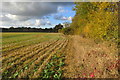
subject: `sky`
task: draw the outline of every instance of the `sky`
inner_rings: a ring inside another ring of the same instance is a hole
[[[23,27],[21,26],[28,27],[45,28],[52,28],[56,25],[60,23],[62,24],[66,22],[67,22],[71,23],[73,16],[74,18],[75,13],[76,12],[72,10],[74,7],[75,6],[73,2],[2,2],[1,4],[0,2],[1,7],[0,8],[0,23],[3,23],[1,24],[0,25],[0,27],[12,27],[10,26],[17,27]]]

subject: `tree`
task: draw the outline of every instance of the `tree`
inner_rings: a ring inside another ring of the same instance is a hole
[[[55,26],[54,29],[55,32],[58,32],[58,30],[63,28],[63,25],[59,24]]]
[[[63,28],[61,31],[63,34],[68,35],[72,35],[74,31],[73,30],[71,27],[65,27],[67,28]]]
[[[72,20],[72,23],[70,24],[70,28],[74,30],[71,30],[75,32],[71,32],[78,35],[83,35],[87,37],[92,38],[95,40],[99,40],[102,41],[107,40],[111,40],[115,42],[119,41],[118,40],[118,6],[116,2],[76,2],[75,5],[76,5],[74,9],[72,9],[76,11],[76,14]],[[69,29],[65,30],[66,31]]]

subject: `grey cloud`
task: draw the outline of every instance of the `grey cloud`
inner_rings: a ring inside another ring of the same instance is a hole
[[[32,17],[26,16],[21,16],[17,15],[16,17],[16,15],[8,14],[2,14],[1,16],[3,17],[0,17],[1,19],[0,20],[5,21],[25,21],[31,18]],[[12,17],[13,16],[15,17]]]
[[[48,14],[55,13],[57,12],[57,5],[53,5],[50,3],[45,3],[39,2],[41,3],[31,2],[18,2],[20,3],[16,2],[17,3],[13,2],[9,3],[10,2],[7,2],[2,4],[3,6],[2,11],[8,13],[16,15],[27,16],[35,17],[39,16],[40,17],[44,16]]]
[[[5,16],[3,16],[0,20],[5,21],[10,21],[11,19]]]
[[[3,2],[2,5],[2,11],[8,13],[16,15],[27,16],[35,16],[33,17],[39,16],[39,17],[47,15],[52,13],[56,13],[57,11],[58,6],[69,6],[73,4],[74,3],[66,2],[67,3],[63,2]]]
[[[74,0],[4,0],[1,2],[74,2]],[[84,1],[85,0],[83,0],[83,1]]]
[[[14,18],[10,18],[5,16],[1,19],[5,22],[6,20],[6,24],[8,22],[12,22],[11,21],[15,23],[19,22],[19,23],[23,21],[26,21],[30,19],[35,19],[33,20],[39,19],[43,19],[41,18],[45,19],[49,19],[49,15],[56,13],[57,13],[59,5],[60,6],[64,6],[62,7],[66,6],[70,6],[74,4],[73,3],[63,2],[4,2],[0,3],[1,6],[2,4],[2,7],[0,7],[0,11],[2,11],[1,15],[2,13],[2,15],[9,14],[17,16],[13,19]],[[49,23],[43,23],[44,26],[44,24],[51,25],[53,24]],[[12,23],[8,24],[10,25]],[[47,17],[44,17],[45,16]]]

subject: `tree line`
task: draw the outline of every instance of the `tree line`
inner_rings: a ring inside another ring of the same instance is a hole
[[[110,40],[114,42],[118,42],[118,3],[116,2],[75,2],[75,8],[72,9],[77,12],[76,13],[76,14],[72,20],[72,24],[71,22],[70,27],[64,28],[60,31],[63,32],[64,34],[71,35],[80,35],[84,37],[91,38],[98,42],[101,41],[108,41]]]
[[[2,28],[2,32],[58,32],[60,28],[61,30],[63,27],[63,25],[59,24],[57,25],[53,28],[47,28],[43,29],[41,28],[37,28],[25,27],[21,27],[13,28],[15,27],[6,28]]]

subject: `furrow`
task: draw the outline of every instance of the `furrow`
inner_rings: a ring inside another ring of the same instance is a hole
[[[8,68],[9,69],[11,67],[15,65],[20,64],[21,63],[21,61],[25,61],[28,58],[35,55],[34,54],[37,54],[38,52],[40,52],[40,51],[44,51],[44,49],[50,46],[53,45],[51,44],[51,45],[48,45],[41,49],[39,49],[35,51],[32,51],[31,53],[27,54],[24,57],[21,57],[19,59],[17,58],[17,60],[13,64],[9,66],[6,65],[7,67],[3,67],[3,71],[6,70],[6,68]],[[20,59],[20,60],[19,59]]]
[[[32,59],[36,59],[38,55],[39,55],[45,52],[45,50],[49,49],[48,46],[47,47],[41,50],[38,50],[27,55],[23,57],[19,60],[18,60],[14,63],[11,65],[4,68],[3,69],[2,71],[4,72],[6,70],[10,70],[10,69],[18,67],[18,65],[22,65],[23,63],[27,63],[31,61]],[[41,53],[39,54],[36,53]],[[35,56],[35,54],[36,54],[36,55]]]
[[[26,41],[26,42],[16,46],[12,46],[12,48],[10,47],[5,49],[8,49],[8,50],[3,49],[2,52],[3,53],[5,53],[2,55],[8,55],[6,54],[10,51],[14,51],[20,49],[20,48],[29,46],[37,43],[42,42],[38,40],[41,40],[42,37],[39,37],[39,38]],[[9,49],[9,48],[10,48],[11,49]]]
[[[13,41],[11,44],[2,46],[2,49],[8,48],[9,47],[14,46],[21,43],[27,42],[33,40],[33,37],[35,36],[31,36],[25,39],[23,39],[18,42],[13,43]]]
[[[62,43],[57,43],[57,44],[49,49],[46,53],[41,56],[40,54],[37,59],[37,60],[33,62],[29,68],[30,69],[28,69],[21,73],[21,75],[19,75],[19,79],[20,78],[26,77],[29,73],[32,74],[35,66],[38,65],[36,66],[40,65],[41,61],[48,56],[50,52],[51,52],[57,48],[57,46],[58,46]],[[32,71],[31,72],[31,70],[32,70]]]
[[[45,65],[48,63],[51,58],[56,52],[57,50],[61,49],[64,44],[65,43],[63,43],[58,46],[60,47],[56,47],[58,48],[52,52],[48,57],[42,64],[38,69],[37,72],[34,73],[32,77],[31,75],[31,78],[38,78],[42,70],[43,68],[44,70]]]
[[[3,63],[8,64],[6,63],[11,62],[17,59],[21,59],[20,58],[27,55],[31,52],[39,49],[40,46],[41,48],[42,50],[42,47],[47,47],[53,43],[57,42],[58,41],[54,41],[51,43],[46,44],[48,45],[42,46],[40,45],[44,45],[42,44],[41,43],[36,45],[32,47],[31,46],[28,48],[21,51],[15,52],[15,54],[10,55],[12,56],[11,59],[9,56],[8,59],[9,60],[5,60],[3,59],[2,63],[5,64]],[[12,55],[16,55],[18,56],[13,56]],[[19,56],[18,54],[19,52]],[[12,57],[13,57],[14,57],[13,59]],[[32,48],[33,48],[33,49],[32,50]],[[25,50],[25,51],[24,52],[24,50]]]

